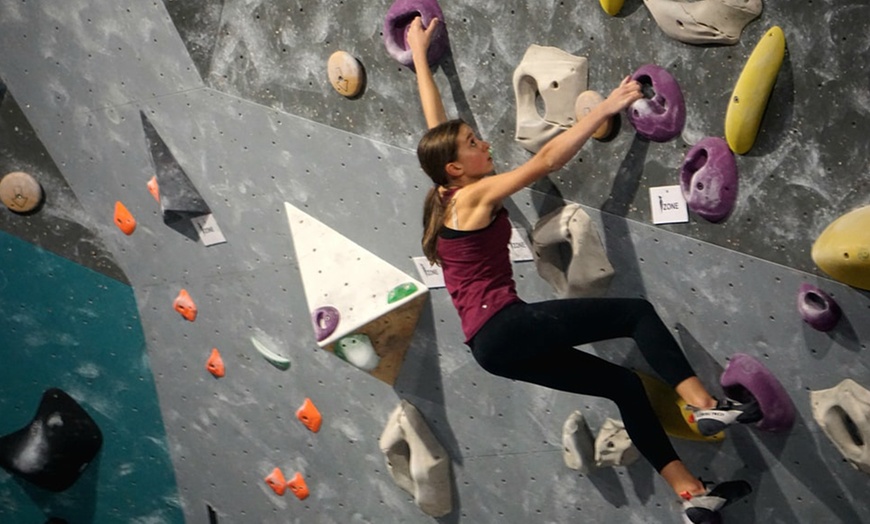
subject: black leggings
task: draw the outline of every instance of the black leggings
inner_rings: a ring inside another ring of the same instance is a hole
[[[695,374],[676,341],[649,302],[641,299],[603,298],[581,298],[549,301],[530,304],[518,303],[507,306],[488,321],[469,342],[474,357],[485,370],[496,375],[574,393],[607,398],[616,402],[628,434],[639,451],[657,471],[678,458],[650,403],[639,376],[631,370],[574,348],[579,345],[603,340],[626,337],[633,338],[646,360],[665,381],[674,386]]]

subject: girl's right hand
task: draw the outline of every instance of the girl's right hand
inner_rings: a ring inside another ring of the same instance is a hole
[[[436,17],[432,19],[428,27],[424,29],[421,17],[417,15],[411,23],[408,30],[406,38],[413,55],[417,55],[421,53],[424,57],[428,50],[433,32],[440,22]]]
[[[642,92],[640,83],[627,76],[622,81],[618,87],[612,91],[602,104],[604,105],[609,114],[614,114],[618,113],[636,101],[644,97]]]

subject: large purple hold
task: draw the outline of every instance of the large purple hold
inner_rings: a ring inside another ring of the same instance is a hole
[[[645,97],[634,102],[628,109],[628,119],[635,128],[638,134],[650,140],[658,142],[665,142],[680,134],[684,126],[686,118],[686,109],[683,95],[677,81],[668,71],[661,67],[653,64],[648,64],[641,67],[632,75],[632,79],[638,81],[644,90]]]
[[[743,353],[736,353],[732,357],[721,377],[720,382],[727,396],[741,402],[756,399],[764,416],[756,425],[757,429],[773,432],[783,432],[788,430],[793,426],[796,414],[794,405],[785,389],[775,376],[758,360],[751,356]]]
[[[319,342],[329,337],[334,332],[338,325],[340,318],[340,313],[334,306],[323,306],[316,309],[312,314],[312,322],[314,327],[316,339]]]
[[[449,44],[445,27],[443,14],[437,0],[396,0],[389,9],[385,18],[383,32],[386,49],[390,55],[404,66],[414,69],[411,51],[407,44],[406,35],[412,21],[419,15],[422,19],[423,27],[427,29],[433,18],[438,18],[440,22],[431,39],[427,55],[430,66],[436,64],[448,50]]]
[[[800,315],[805,322],[817,330],[826,332],[832,330],[838,322],[841,316],[841,310],[837,303],[827,294],[816,286],[804,282],[800,287],[797,300],[797,305]]]
[[[726,141],[717,137],[708,137],[701,140],[687,152],[680,171],[680,185],[689,209],[710,222],[719,222],[729,215],[733,208],[737,197],[738,177],[736,160]]]

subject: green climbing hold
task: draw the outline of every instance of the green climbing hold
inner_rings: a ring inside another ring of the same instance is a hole
[[[388,305],[403,299],[415,293],[418,289],[416,285],[412,282],[408,282],[395,287],[389,292],[388,297]]]

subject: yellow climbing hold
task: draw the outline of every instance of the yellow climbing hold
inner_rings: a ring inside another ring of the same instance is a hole
[[[620,11],[624,4],[624,0],[599,0],[601,6],[606,13],[612,16],[616,16]]]
[[[700,441],[717,442],[726,438],[723,431],[709,437],[705,437],[698,432],[697,424],[691,421],[692,412],[672,387],[659,379],[643,373],[637,372],[642,381],[651,404],[667,434],[677,438]]]
[[[844,214],[831,223],[819,236],[812,247],[811,255],[813,260],[819,268],[831,277],[845,284],[861,289],[870,290],[870,206],[865,206]]]
[[[725,123],[725,137],[731,150],[738,154],[744,154],[750,150],[755,142],[763,115],[785,55],[785,37],[781,28],[775,25],[762,37],[749,57],[737,81],[727,108]]]

